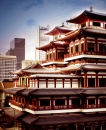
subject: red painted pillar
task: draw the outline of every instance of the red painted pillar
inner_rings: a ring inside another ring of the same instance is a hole
[[[51,98],[51,108],[53,111],[54,107],[54,101],[52,96]]]
[[[87,84],[87,72],[85,70],[84,74],[85,72],[84,77],[85,77],[84,80],[84,87],[88,87]]]
[[[46,88],[48,88],[48,79],[46,79]]]
[[[67,97],[67,110],[69,107],[69,97]]]
[[[96,87],[98,87],[98,72],[96,72]]]
[[[64,79],[62,79],[63,89],[64,87]]]
[[[72,79],[70,79],[70,88],[72,88]]]
[[[36,107],[38,111],[39,109],[39,98],[36,98]]]
[[[56,79],[54,79],[54,88],[56,88]]]

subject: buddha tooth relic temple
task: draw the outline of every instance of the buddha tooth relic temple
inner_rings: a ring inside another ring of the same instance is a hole
[[[11,97],[9,101],[9,107],[4,106],[3,109],[8,118],[13,118],[15,123],[14,127],[20,130],[106,130],[106,14],[95,12],[91,7],[90,11],[86,10],[80,14],[78,16],[68,20],[65,22],[77,24],[79,28],[72,30],[70,26],[69,28],[62,24],[62,26],[57,26],[52,30],[46,33],[45,35],[49,35],[53,37],[52,41],[44,46],[36,47],[36,49],[41,50],[46,52],[46,57],[45,61],[37,62],[23,69],[12,72],[10,73],[17,75],[17,76],[13,78],[15,85],[13,88],[9,88],[4,90],[5,94]]]

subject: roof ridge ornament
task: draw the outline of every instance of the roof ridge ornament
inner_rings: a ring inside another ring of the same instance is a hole
[[[94,11],[93,10],[92,6],[90,6],[90,12]]]
[[[62,27],[64,27],[64,22],[62,22]]]

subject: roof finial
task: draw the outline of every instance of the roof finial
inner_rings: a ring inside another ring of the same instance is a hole
[[[64,22],[62,22],[62,26],[64,26]]]
[[[93,9],[92,6],[90,6],[90,10],[92,13]]]

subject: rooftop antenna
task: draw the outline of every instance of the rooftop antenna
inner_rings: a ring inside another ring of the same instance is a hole
[[[93,9],[92,6],[90,6],[90,10],[92,13]]]

